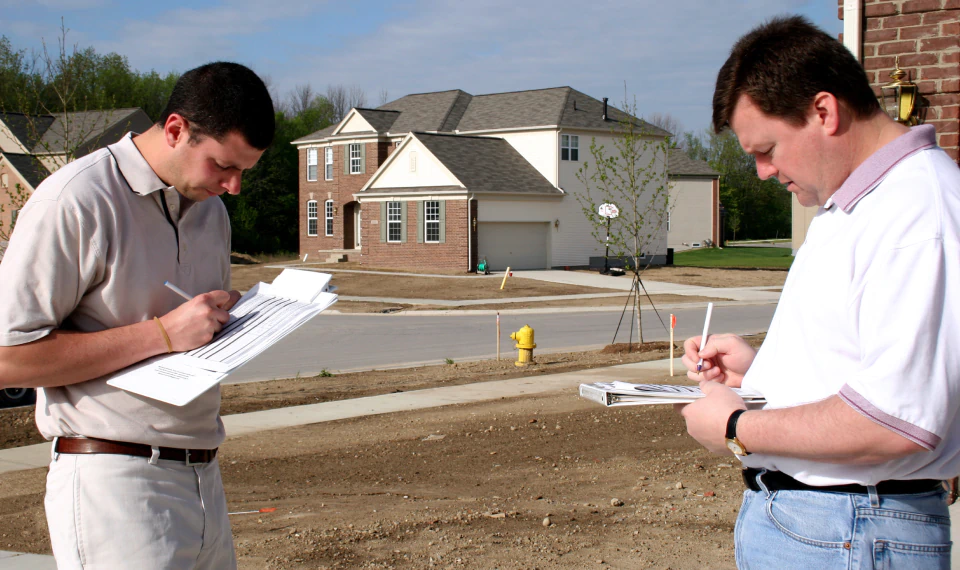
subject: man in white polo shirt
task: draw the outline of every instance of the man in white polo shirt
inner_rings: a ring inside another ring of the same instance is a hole
[[[684,358],[690,378],[699,380],[707,397],[682,409],[689,433],[712,452],[733,452],[743,461],[747,486],[735,533],[737,564],[743,568],[948,568],[950,551],[949,519],[942,481],[960,474],[960,221],[960,169],[935,143],[934,126],[907,128],[884,115],[860,65],[841,44],[800,17],[776,19],[741,38],[717,76],[713,121],[716,132],[731,127],[745,151],[754,156],[760,178],[777,177],[805,206],[820,205],[793,264],[763,347],[757,352],[733,334],[687,340]],[[742,387],[764,393],[768,403],[762,410],[749,410],[729,387]]]
[[[213,389],[182,408],[127,393],[105,384],[111,373],[156,355],[189,350],[208,342],[228,319],[228,311],[240,295],[230,290],[230,224],[220,194],[239,194],[242,171],[253,167],[274,137],[274,108],[264,83],[247,67],[218,61],[187,72],[178,80],[159,122],[144,134],[132,135],[61,168],[42,183],[24,207],[0,268],[0,387],[39,387],[36,420],[42,434],[55,442],[48,478],[45,504],[53,551],[59,568],[234,568],[236,563],[216,452],[225,435],[219,415],[220,389]],[[168,280],[197,297],[185,301],[163,285]]]

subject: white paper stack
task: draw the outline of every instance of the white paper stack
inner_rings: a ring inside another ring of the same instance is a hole
[[[586,384],[581,384],[579,390],[580,396],[608,407],[613,406],[665,404],[690,403],[705,396],[698,386],[684,385],[650,384],[637,384],[615,381]],[[763,395],[743,389],[732,389],[747,402],[765,402]]]
[[[210,343],[189,352],[151,359],[117,373],[106,384],[131,392],[178,406],[185,405],[217,384],[229,374],[298,328],[337,301],[336,288],[329,285],[330,274],[291,269],[285,269],[271,284],[259,283],[244,295],[230,311],[230,320]]]

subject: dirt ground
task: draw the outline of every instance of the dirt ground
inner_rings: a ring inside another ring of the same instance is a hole
[[[241,568],[580,568],[584,567],[733,568],[732,531],[742,488],[734,458],[708,454],[686,435],[681,419],[667,406],[605,409],[566,392],[337,421],[229,439],[221,448],[220,458],[228,501],[232,512],[275,507],[275,512],[232,516],[233,530]],[[541,355],[535,368],[516,368],[511,361],[488,361],[225,386],[223,392],[223,414],[433,387],[551,373],[664,357],[667,345],[653,342],[644,352],[624,352],[624,345],[594,352]],[[45,469],[0,475],[0,549],[49,554],[42,500]],[[15,410],[0,412],[0,425],[9,430]]]
[[[617,290],[551,283],[518,277],[509,278],[503,290],[499,290],[501,279],[457,274],[463,278],[454,279],[425,277],[414,274],[407,276],[339,272],[338,269],[369,269],[355,264],[341,263],[309,266],[320,271],[330,271],[333,275],[332,283],[338,287],[338,295],[351,296],[455,300],[490,299],[493,304],[498,299],[509,298],[613,292]],[[783,285],[786,275],[786,271],[672,267],[653,267],[642,273],[642,279],[708,287],[778,287]],[[232,287],[244,292],[258,282],[270,282],[283,270],[263,264],[253,265],[233,265],[232,270]],[[620,278],[629,281],[629,275]]]
[[[615,297],[542,301],[533,300],[513,303],[494,303],[475,305],[459,305],[455,306],[437,305],[421,305],[385,303],[362,301],[338,301],[333,310],[343,313],[387,313],[400,311],[455,310],[502,310],[589,307],[623,307],[627,301],[627,291]],[[652,304],[657,307],[675,303],[702,303],[729,300],[720,297],[681,296],[680,295],[653,295],[641,298],[640,306],[647,307]],[[631,300],[627,310],[633,305]]]

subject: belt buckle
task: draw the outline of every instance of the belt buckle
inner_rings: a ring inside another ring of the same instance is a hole
[[[191,450],[187,449],[183,451],[185,451],[185,466],[199,465],[205,463],[202,461],[192,462],[191,459]]]

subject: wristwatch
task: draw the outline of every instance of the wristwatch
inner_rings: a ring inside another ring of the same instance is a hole
[[[739,417],[748,410],[742,409],[738,409],[731,414],[727,422],[725,437],[726,441],[726,445],[736,456],[745,456],[750,454],[745,447],[736,436],[736,427]]]

